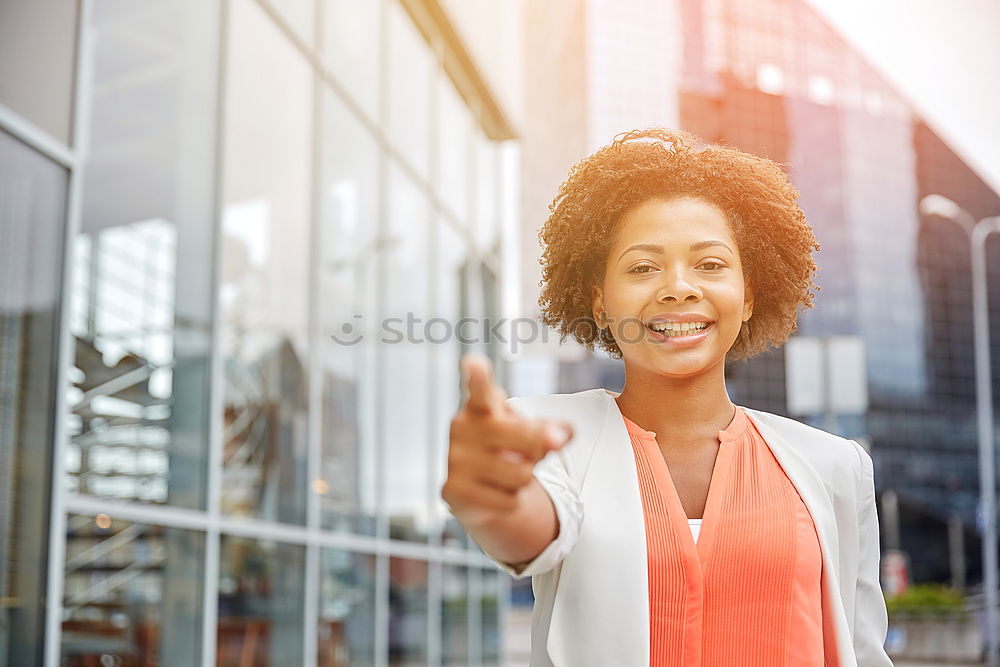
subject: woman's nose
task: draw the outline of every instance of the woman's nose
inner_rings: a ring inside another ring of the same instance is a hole
[[[691,298],[696,300],[701,298],[701,291],[696,284],[685,268],[664,271],[663,283],[658,287],[657,301],[672,300],[683,302]]]

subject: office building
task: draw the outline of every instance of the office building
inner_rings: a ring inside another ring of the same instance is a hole
[[[443,336],[431,319],[498,316],[503,222],[514,215],[519,59],[497,49],[520,42],[519,6],[428,0],[152,0],[83,0],[76,2],[5,2],[0,11],[0,511],[0,665],[498,665],[506,579],[470,543],[439,496],[445,472],[448,424],[459,403],[458,355],[469,348],[497,355],[496,347]]]

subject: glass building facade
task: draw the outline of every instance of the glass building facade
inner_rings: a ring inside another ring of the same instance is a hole
[[[510,212],[516,167],[513,133],[440,5],[428,0],[97,0],[47,1],[0,4],[0,665],[497,665],[508,579],[480,555],[441,500],[449,422],[460,401],[459,354],[478,349],[497,358],[497,349],[436,333],[432,318],[495,317],[499,308],[500,220]]]

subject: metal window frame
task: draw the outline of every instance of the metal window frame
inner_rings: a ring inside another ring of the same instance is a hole
[[[72,315],[72,291],[75,259],[74,242],[81,225],[83,178],[79,167],[85,158],[88,144],[83,130],[89,120],[89,105],[84,104],[92,89],[91,70],[91,43],[84,29],[92,12],[92,0],[80,0],[77,28],[76,61],[72,116],[72,136],[75,148],[59,143],[54,144],[39,136],[40,143],[30,143],[58,161],[60,153],[70,159],[61,163],[69,170],[69,193],[67,204],[64,244],[63,278],[58,327],[60,342],[55,367],[55,397],[50,488],[48,554],[46,584],[45,628],[43,658],[46,667],[58,667],[61,654],[61,627],[65,564],[66,518],[63,482],[68,421],[66,417],[68,409],[69,369],[74,353],[74,342],[69,325]]]

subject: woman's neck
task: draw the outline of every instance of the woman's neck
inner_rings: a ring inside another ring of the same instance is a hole
[[[727,428],[734,418],[736,407],[730,399],[725,384],[724,369],[690,378],[677,378],[626,371],[626,384],[620,395],[615,399],[622,414],[643,428],[656,433],[660,447],[674,445],[681,446],[717,442],[718,432]]]

